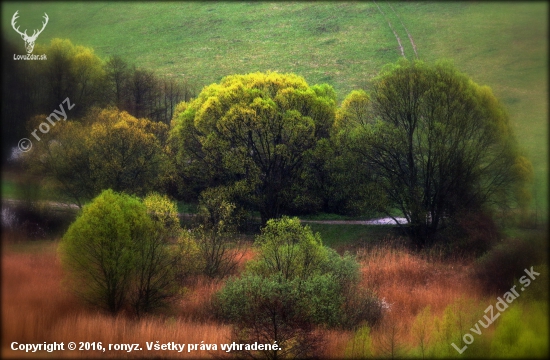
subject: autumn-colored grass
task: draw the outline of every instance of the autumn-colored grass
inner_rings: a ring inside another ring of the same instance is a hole
[[[189,294],[172,317],[155,317],[136,320],[122,315],[114,317],[90,309],[62,287],[62,271],[55,252],[56,242],[44,245],[41,252],[16,252],[11,250],[13,244],[3,245],[2,262],[2,357],[70,357],[105,357],[109,358],[146,357],[211,357],[207,351],[202,351],[175,353],[171,351],[146,351],[146,342],[201,343],[221,344],[229,342],[231,329],[227,326],[212,322],[192,320],[201,305],[219,285],[203,279],[189,290]],[[50,353],[43,352],[32,354],[10,350],[10,344],[15,341],[21,343],[64,342],[66,347],[68,342],[100,342],[104,344],[139,343],[144,350],[140,352],[104,351],[70,351]],[[217,351],[215,355],[222,355],[223,351]]]
[[[211,279],[205,276],[198,276],[190,281],[191,285],[185,289],[185,295],[179,303],[181,310],[180,316],[190,321],[212,321],[214,317],[213,309],[210,307],[212,296],[223,287],[225,281],[216,279]],[[255,250],[248,246],[229,250],[237,263],[235,271],[235,276],[244,270],[246,262],[252,259],[256,254]]]
[[[206,343],[219,344],[231,342],[231,327],[215,321],[210,304],[211,296],[223,286],[223,281],[199,277],[188,285],[184,295],[171,312],[137,320],[123,314],[115,317],[91,309],[62,286],[63,273],[56,255],[57,242],[7,244],[4,238],[2,258],[2,357],[107,357],[125,358],[136,357],[206,357],[224,355],[220,349],[214,353],[204,351],[175,353],[170,351],[147,351],[146,342]],[[423,308],[430,305],[433,315],[440,316],[445,308],[461,296],[483,303],[490,303],[490,299],[484,299],[476,282],[469,278],[472,261],[465,259],[444,260],[409,251],[403,247],[383,245],[360,251],[358,255],[362,268],[362,285],[374,290],[390,307],[379,326],[373,328],[371,333],[375,349],[379,355],[384,353],[384,347],[392,332],[396,332],[400,346],[417,346],[410,330],[415,318]],[[138,343],[144,351],[138,352],[107,351],[103,352],[85,351],[27,354],[10,350],[10,344],[14,341],[21,343],[61,342],[100,341],[104,344]],[[348,343],[354,333],[349,331],[332,330],[323,332],[323,347],[321,355],[328,358],[343,357]],[[254,257],[253,249],[246,247],[240,260],[239,271],[243,269],[245,263]]]
[[[414,252],[402,246],[392,246],[388,244],[367,250],[359,251],[358,256],[360,260],[362,271],[362,285],[375,291],[389,307],[379,326],[373,329],[372,335],[374,339],[387,338],[393,330],[397,333],[398,341],[405,346],[416,346],[414,335],[410,330],[415,318],[425,307],[430,306],[432,314],[440,316],[446,307],[451,304],[462,296],[471,301],[489,303],[483,299],[482,291],[476,281],[471,278],[471,270],[473,266],[473,260],[466,258],[445,259],[441,257]],[[378,354],[383,353],[382,349],[378,349]]]

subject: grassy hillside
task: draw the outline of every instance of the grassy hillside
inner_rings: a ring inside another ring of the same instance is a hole
[[[10,26],[11,15],[19,9],[18,25],[29,30],[40,27],[43,13],[49,14],[50,22],[38,39],[38,43],[47,43],[54,37],[69,38],[73,43],[92,47],[102,57],[118,54],[137,65],[156,70],[160,74],[171,74],[185,78],[200,88],[230,74],[269,70],[296,73],[305,77],[310,84],[324,82],[334,85],[341,100],[350,90],[366,86],[368,81],[384,64],[397,60],[401,55],[398,37],[407,58],[416,57],[428,61],[444,58],[454,59],[456,66],[479,83],[491,86],[497,96],[507,107],[523,148],[535,165],[535,207],[547,213],[548,154],[547,21],[548,3],[438,2],[377,2],[344,3],[231,2],[109,3],[96,2],[82,3],[2,3],[2,23],[4,35],[18,44],[24,54],[23,42]]]

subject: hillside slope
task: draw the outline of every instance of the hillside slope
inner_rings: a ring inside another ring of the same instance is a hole
[[[157,2],[19,3],[2,3],[2,29],[5,36],[21,46],[21,54],[24,53],[23,41],[10,25],[11,16],[19,9],[18,24],[21,30],[39,28],[45,11],[50,19],[45,31],[38,37],[38,43],[47,43],[54,37],[69,38],[73,43],[92,47],[103,58],[117,53],[128,61],[163,74],[180,76],[201,87],[216,81],[229,74],[271,70],[283,72],[294,72],[305,77],[310,84],[325,82],[335,86],[340,100],[351,90],[365,86],[384,64],[394,61],[403,56],[431,61],[441,58],[453,59],[457,67],[472,77],[476,82],[491,86],[497,96],[507,107],[521,143],[536,168],[535,207],[547,213],[548,154],[547,21],[548,3],[436,2],[398,2],[375,1],[346,3],[318,2],[293,3],[281,2],[177,2],[161,3]]]

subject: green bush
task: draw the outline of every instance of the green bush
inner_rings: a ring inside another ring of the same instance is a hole
[[[152,221],[152,226],[147,233],[135,239],[137,253],[134,274],[132,291],[130,293],[130,303],[138,316],[144,312],[151,312],[159,308],[166,307],[176,296],[178,292],[175,265],[177,260],[169,242],[180,235],[181,230],[178,217],[176,204],[166,197],[152,192],[142,200],[148,216]]]
[[[227,188],[220,187],[204,190],[200,197],[197,216],[199,226],[192,230],[192,234],[198,247],[202,260],[204,274],[212,278],[218,277],[222,278],[234,272],[238,263],[238,253],[230,251],[230,247],[237,242],[237,230],[242,214],[231,201],[231,196],[230,192]]]
[[[342,300],[338,285],[332,275],[315,275],[306,281],[299,278],[287,279],[279,275],[272,275],[265,277],[258,275],[247,274],[239,279],[231,279],[215,299],[214,303],[223,319],[235,325],[240,331],[240,341],[245,342],[272,343],[276,341],[284,350],[276,352],[265,351],[263,355],[268,358],[278,356],[282,357],[289,356],[298,357],[311,356],[315,353],[318,339],[312,332],[314,325],[330,325],[335,326],[339,323],[340,309]]]
[[[546,301],[535,301],[527,304],[513,304],[501,314],[501,318],[496,327],[491,344],[491,356],[501,358],[548,358],[548,305]]]
[[[176,294],[174,264],[174,257],[166,241],[177,232],[175,205],[170,203],[168,199],[154,194],[149,196],[142,202],[139,198],[109,190],[104,191],[89,204],[84,207],[81,213],[65,234],[59,246],[59,251],[62,263],[67,273],[69,283],[75,292],[94,305],[115,313],[128,304],[138,316],[143,312],[149,312],[166,305]]]
[[[259,253],[258,260],[252,261],[249,265],[249,271],[266,276],[273,274],[280,274],[286,279],[291,279],[297,277],[305,279],[315,274],[320,272],[323,263],[328,260],[328,256],[326,248],[322,246],[322,242],[319,234],[314,234],[308,226],[302,226],[298,218],[293,218],[285,217],[277,220],[269,220],[256,240],[256,243],[259,248]]]
[[[371,358],[373,355],[373,350],[372,339],[370,333],[370,329],[366,324],[358,329],[355,333],[353,337],[346,346],[345,353],[345,358],[357,359],[360,358]]]
[[[183,285],[191,276],[197,275],[203,273],[205,268],[205,261],[197,242],[191,231],[183,231],[177,241],[176,248],[177,254],[176,271],[178,282]]]
[[[277,342],[285,351],[286,356],[311,356],[317,340],[312,331],[315,326],[353,328],[366,321],[371,327],[382,315],[381,302],[368,290],[359,288],[359,264],[348,254],[341,258],[334,250],[323,246],[319,234],[314,234],[309,227],[301,225],[299,219],[285,217],[277,220],[270,220],[256,240],[259,252],[257,259],[250,262],[241,278],[232,278],[217,295],[214,302],[221,318],[235,325],[240,340],[251,342],[258,341]],[[279,353],[263,354],[268,357],[283,356]]]
[[[234,340],[244,343],[276,343],[284,350],[280,351],[261,351],[261,355],[266,358],[303,357],[311,356],[315,348],[316,338],[312,335],[313,319],[322,320],[318,317],[325,315],[322,310],[314,311],[303,291],[307,286],[310,294],[315,285],[303,286],[298,278],[290,280],[278,275],[262,276],[254,274],[248,274],[238,279],[232,279],[228,281],[222,291],[218,293],[214,303],[222,318],[234,325],[237,339]],[[319,297],[330,297],[330,290],[324,294],[315,294]],[[313,303],[319,302],[313,299]],[[251,353],[252,356],[259,355]]]

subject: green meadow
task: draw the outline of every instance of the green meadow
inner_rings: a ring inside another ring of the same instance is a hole
[[[195,86],[197,90],[230,74],[263,71],[293,72],[302,76],[311,84],[328,83],[335,87],[340,101],[353,89],[368,87],[369,81],[387,63],[397,61],[401,56],[397,35],[408,59],[417,58],[430,62],[440,59],[452,59],[456,66],[478,83],[488,85],[506,106],[523,150],[533,163],[535,171],[533,208],[543,217],[547,215],[548,153],[548,37],[548,3],[542,2],[376,2],[140,2],[2,3],[2,23],[4,36],[18,44],[24,54],[23,40],[10,26],[11,16],[19,9],[18,27],[31,35],[33,29],[40,28],[43,14],[48,13],[49,23],[36,42],[43,45],[54,38],[68,38],[75,44],[92,47],[102,59],[117,54],[129,62],[157,72],[185,79]],[[415,49],[410,41],[409,36],[414,40]]]

